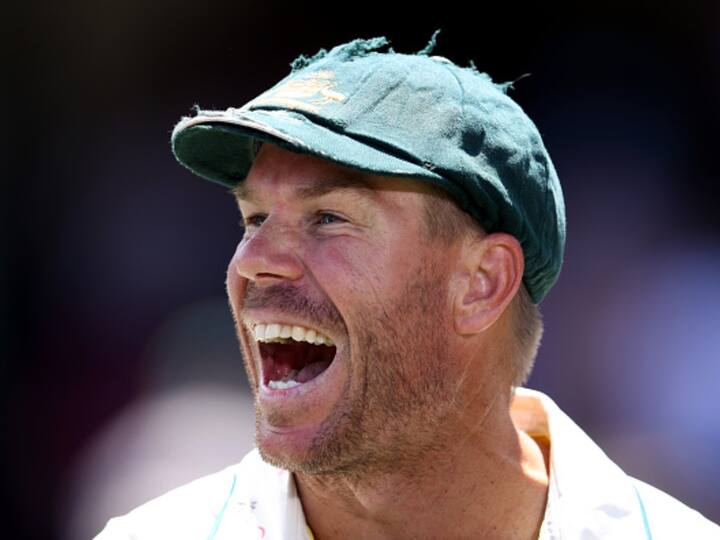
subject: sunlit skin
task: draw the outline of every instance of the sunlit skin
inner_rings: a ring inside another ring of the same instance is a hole
[[[227,279],[229,298],[256,403],[258,447],[266,460],[293,471],[307,520],[318,540],[337,538],[485,538],[537,538],[547,494],[547,451],[514,426],[509,414],[511,374],[506,355],[511,337],[510,304],[521,283],[523,264],[521,247],[513,237],[502,233],[474,234],[446,246],[430,241],[425,233],[423,203],[432,195],[421,181],[364,174],[323,160],[264,144],[239,192],[238,203],[247,229],[229,265]],[[338,349],[334,361],[317,378],[287,391],[269,391],[261,382],[260,352],[248,329],[256,322],[278,322],[313,327],[332,338]]]

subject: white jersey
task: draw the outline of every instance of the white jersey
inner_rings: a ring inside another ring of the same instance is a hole
[[[516,425],[532,437],[544,437],[550,440],[550,468],[548,501],[539,540],[720,540],[720,528],[676,499],[647,484],[628,476],[544,393],[518,387],[512,405],[511,414]],[[171,491],[135,509],[123,516],[111,519],[95,540],[201,539],[206,540],[312,540],[312,533],[307,525],[292,473],[266,464],[254,449],[240,463]]]

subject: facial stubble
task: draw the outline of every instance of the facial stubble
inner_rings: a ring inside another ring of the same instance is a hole
[[[448,311],[446,282],[439,268],[425,261],[398,295],[389,299],[371,295],[352,317],[351,333],[357,336],[348,347],[347,356],[350,360],[350,376],[346,379],[337,405],[322,423],[301,458],[289,459],[268,452],[258,443],[259,452],[266,461],[284,469],[311,475],[364,475],[386,472],[398,473],[405,467],[410,473],[429,452],[440,452],[444,439],[441,435],[448,415],[452,414],[455,404],[454,384],[446,363],[448,329],[444,315]],[[248,289],[250,304],[274,307],[304,318],[326,328],[341,328],[348,332],[338,311],[329,301],[320,302],[312,301],[294,287],[279,285],[273,290]],[[272,422],[282,419],[265,417],[256,398],[256,437],[258,442],[263,420]]]

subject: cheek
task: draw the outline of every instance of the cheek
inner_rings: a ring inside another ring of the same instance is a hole
[[[388,272],[382,264],[378,249],[374,246],[369,246],[364,242],[353,239],[338,239],[339,241],[327,242],[321,248],[305,256],[308,266],[319,286],[334,305],[345,323],[351,340],[350,346],[352,350],[364,349],[368,344],[357,343],[357,339],[369,328],[382,323],[376,320],[378,312],[386,312],[389,292],[383,289]]]
[[[321,287],[325,289],[333,298],[349,290],[364,289],[364,284],[369,278],[373,278],[380,273],[376,264],[379,251],[376,247],[354,238],[336,238],[322,243],[306,253],[303,258],[307,261],[310,270]]]
[[[315,278],[351,327],[364,323],[354,320],[362,312],[376,321],[378,314],[392,313],[400,302],[407,304],[406,296],[415,283],[416,294],[418,279],[427,278],[434,268],[432,262],[438,259],[432,253],[409,237],[404,240],[394,237],[389,240],[385,237],[376,239],[373,243],[354,238],[339,238],[326,241],[304,254],[305,259]],[[414,302],[428,300],[428,298],[410,300]],[[426,288],[421,294],[427,295],[427,283]]]

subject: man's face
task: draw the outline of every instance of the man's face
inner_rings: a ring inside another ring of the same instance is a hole
[[[447,283],[450,249],[429,244],[422,219],[428,189],[418,181],[368,175],[322,160],[264,144],[239,192],[239,205],[247,229],[228,267],[228,293],[256,405],[256,441],[264,458],[286,469],[309,473],[352,472],[391,466],[437,445],[438,430],[453,408],[459,368],[447,361],[452,328]]]

